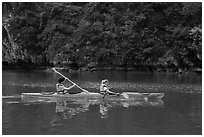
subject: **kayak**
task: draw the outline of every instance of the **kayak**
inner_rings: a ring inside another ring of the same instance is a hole
[[[147,107],[163,107],[164,105],[164,101],[163,103],[162,99],[144,100],[108,100],[100,98],[84,98],[80,99],[76,98],[45,98],[31,97],[33,98],[25,97],[27,98],[22,98],[20,102],[28,105],[32,104],[47,103],[56,103],[56,105],[59,104],[66,104],[79,105],[85,107],[92,105],[99,105],[99,106],[103,105],[111,107],[119,106],[126,107],[136,106]]]
[[[103,95],[99,93],[90,92],[88,93],[83,92],[75,94],[60,94],[47,92],[44,92],[40,93],[23,93],[21,94],[21,98],[31,98],[35,97],[40,98],[103,98]],[[116,95],[106,95],[104,99],[111,100],[125,100],[142,99],[161,99],[164,95],[164,93],[148,93],[130,92],[124,92],[119,95],[120,96]]]

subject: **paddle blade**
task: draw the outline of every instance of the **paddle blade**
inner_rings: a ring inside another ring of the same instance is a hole
[[[123,92],[121,95],[126,99],[129,99],[129,95],[128,94]]]

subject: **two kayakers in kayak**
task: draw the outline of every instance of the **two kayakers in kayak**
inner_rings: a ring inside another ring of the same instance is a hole
[[[66,79],[63,77],[58,79],[58,83],[56,85],[56,89],[58,94],[67,94],[69,93],[69,89],[70,90],[76,86],[75,82],[72,86],[68,87],[65,87],[63,83],[64,83]],[[108,89],[108,81],[109,80],[105,79],[101,81],[100,88],[100,94],[104,95],[103,96],[103,98],[107,95],[118,95],[118,96],[121,94],[113,92]]]
[[[58,79],[58,83],[56,85],[56,89],[58,94],[65,94],[69,93],[69,90],[76,86],[75,82],[72,86],[69,87],[65,87],[63,83],[64,83],[66,79],[63,77]]]

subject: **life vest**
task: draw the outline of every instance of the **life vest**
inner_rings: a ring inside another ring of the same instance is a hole
[[[107,89],[107,85],[102,83],[100,86],[100,92],[105,92]]]
[[[57,82],[56,87],[57,92],[64,92],[65,88],[64,90],[64,85],[59,83],[58,84]]]

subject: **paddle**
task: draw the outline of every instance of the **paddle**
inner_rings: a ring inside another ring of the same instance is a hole
[[[89,94],[89,91],[86,90],[82,88],[75,83],[73,82],[65,76],[53,68],[51,68],[55,71],[54,72],[60,75],[73,84],[76,84],[76,88],[77,87],[83,91],[84,92],[88,94]]]
[[[129,95],[127,93],[123,92],[124,93],[119,93],[119,95],[126,99],[129,99]],[[103,97],[104,99],[105,97],[108,93],[105,93]],[[116,94],[117,94],[117,93],[116,92]]]

